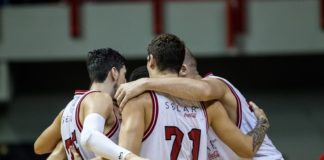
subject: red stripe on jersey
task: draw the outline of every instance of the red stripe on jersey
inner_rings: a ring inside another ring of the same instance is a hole
[[[119,121],[116,115],[115,114],[114,112],[115,119],[115,123],[111,130],[105,135],[109,138],[111,138],[113,136],[119,127]]]
[[[215,77],[218,79],[222,81],[228,86],[235,97],[236,98],[237,106],[237,118],[236,125],[239,129],[241,127],[242,117],[242,111],[241,102],[239,98],[239,97],[231,85],[229,84],[224,80],[220,78]],[[210,72],[207,76],[206,74],[206,77],[210,75],[214,75]]]
[[[224,80],[220,79],[221,80],[228,86],[235,97],[236,98],[237,106],[237,118],[236,125],[239,129],[241,127],[242,115],[241,101],[240,101],[239,97],[235,91],[232,86],[225,82]]]
[[[76,94],[81,93],[79,94],[83,93],[83,95],[79,101],[77,105],[76,110],[75,118],[77,126],[80,132],[82,131],[83,125],[81,123],[79,114],[80,112],[80,106],[82,105],[80,105],[84,98],[91,93],[96,92],[101,92],[99,91],[90,91],[86,92],[79,92],[77,93],[76,91]]]
[[[89,91],[90,90],[75,90],[75,95],[81,95]]]
[[[79,119],[80,119],[79,116],[80,108],[80,104],[84,97],[82,97],[82,100],[80,100],[77,106],[76,111],[75,117],[76,121],[77,127],[80,133],[82,130],[82,125]]]
[[[147,130],[144,132],[144,136],[143,137],[142,142],[146,140],[152,132],[153,131],[157,121],[159,109],[158,106],[158,101],[156,96],[154,92],[151,91],[150,94],[152,101],[153,107],[151,119],[150,125],[149,125]]]

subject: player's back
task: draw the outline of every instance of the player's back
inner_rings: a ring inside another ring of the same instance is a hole
[[[81,146],[80,141],[82,128],[82,124],[79,117],[81,107],[81,103],[84,98],[91,93],[96,92],[100,92],[98,91],[76,91],[74,96],[72,100],[70,101],[66,107],[63,112],[61,123],[61,135],[67,156],[69,160],[73,159],[71,153],[70,155],[69,148],[70,146],[74,146],[77,151],[83,159],[90,159],[94,157],[95,157],[94,153],[90,151],[89,151]],[[117,117],[114,125],[107,135],[110,139],[116,143],[118,142],[118,133],[119,123],[117,119]]]
[[[203,160],[207,159],[207,129],[208,125],[206,115],[206,111],[200,103],[195,103],[195,105],[185,105],[176,101],[172,98],[166,96],[159,93],[151,92],[150,93],[153,105],[150,124],[144,134],[141,149],[141,156],[151,159],[160,160],[174,160],[178,159],[187,160],[189,159],[194,160]]]
[[[225,79],[221,77],[211,75],[211,76],[208,77],[216,78],[223,81],[230,89],[234,96],[235,96],[237,103],[237,122],[236,124],[238,128],[242,131],[242,133],[246,134],[252,130],[256,126],[257,122],[257,118],[256,118],[244,96],[242,95],[238,89],[233,86],[230,82]],[[266,135],[262,144],[253,159],[262,159],[260,160],[269,159],[282,159],[282,155],[279,150],[275,147],[269,137]],[[216,142],[220,142],[214,145],[219,147],[223,146],[222,150],[217,151],[221,154],[220,155],[224,154],[228,154],[228,155],[224,157],[236,157],[234,152],[216,136],[210,132],[208,136],[209,136],[209,142],[211,141]],[[232,153],[232,156],[228,156],[231,155]]]

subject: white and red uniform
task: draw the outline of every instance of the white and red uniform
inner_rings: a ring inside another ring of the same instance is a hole
[[[74,97],[68,104],[64,110],[63,113],[61,121],[61,135],[67,156],[69,160],[73,160],[74,159],[68,149],[69,149],[70,146],[74,145],[74,146],[79,154],[82,158],[83,159],[90,159],[95,157],[94,153],[83,148],[82,147],[80,143],[81,133],[82,129],[82,125],[80,122],[79,117],[80,105],[83,99],[89,94],[95,92],[101,92],[99,91],[76,91]],[[108,138],[110,138],[114,143],[118,144],[119,129],[120,127],[119,121],[115,115],[116,120],[114,125],[110,131],[106,134]]]
[[[210,75],[207,77],[216,78],[224,82],[231,90],[233,94],[236,98],[237,104],[237,121],[236,126],[240,129],[242,133],[246,134],[251,131],[255,127],[257,123],[257,119],[254,114],[250,109],[249,105],[245,98],[240,92],[240,91],[233,86],[230,82],[223,78],[216,76]],[[209,160],[231,160],[240,159],[228,146],[221,141],[211,128],[210,128],[208,132],[208,152]],[[279,150],[275,147],[269,137],[266,135],[262,144],[253,159],[256,160],[279,160],[283,159],[282,155]]]
[[[154,92],[150,92],[153,104],[152,116],[150,124],[143,137],[140,156],[154,160],[207,160],[207,131],[208,125],[205,108],[199,103],[189,106],[178,103],[170,98],[159,93]]]

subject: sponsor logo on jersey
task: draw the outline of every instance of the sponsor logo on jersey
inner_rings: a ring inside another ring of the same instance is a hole
[[[176,103],[171,102],[171,103],[169,102],[165,102],[165,109],[171,110],[179,112],[194,113],[198,112],[196,111],[200,109],[200,107],[194,106],[180,106]]]

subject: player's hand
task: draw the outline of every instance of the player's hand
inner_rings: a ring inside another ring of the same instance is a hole
[[[118,106],[119,104],[120,111],[122,111],[122,110],[129,99],[133,98],[139,95],[145,91],[144,83],[145,84],[147,80],[147,78],[142,78],[135,81],[126,83],[120,85],[117,90],[114,97],[117,101]]]
[[[271,127],[270,126],[268,119],[266,115],[262,109],[257,106],[254,102],[250,101],[249,104],[252,108],[257,119],[258,119],[258,123],[259,121],[262,125],[263,126],[267,128]]]
[[[79,154],[73,145],[71,146],[70,146],[69,150],[72,155],[73,155],[74,159],[75,160],[82,160],[81,156]]]
[[[143,158],[136,155],[132,153],[130,153],[126,155],[125,160],[148,160],[150,159]]]

